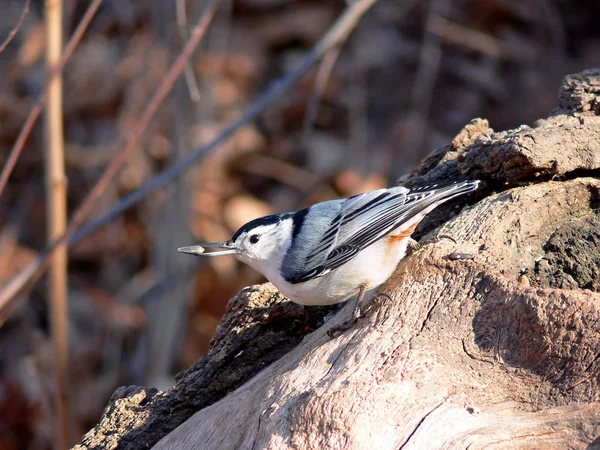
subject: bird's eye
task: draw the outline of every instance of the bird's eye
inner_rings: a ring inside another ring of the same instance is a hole
[[[250,243],[254,244],[258,242],[259,240],[259,235],[255,234],[252,234],[249,239]]]

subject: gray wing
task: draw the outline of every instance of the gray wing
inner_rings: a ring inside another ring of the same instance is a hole
[[[374,191],[350,198],[340,203],[338,211],[325,229],[319,233],[320,238],[315,242],[304,243],[310,250],[305,252],[301,261],[296,260],[292,267],[284,267],[284,273],[287,281],[294,284],[322,276],[346,263],[352,259],[362,250],[393,231],[408,223],[412,224],[443,202],[462,194],[476,189],[478,182],[463,182],[441,187],[433,186],[411,190],[401,187]]]
[[[323,206],[323,212],[315,208],[314,217],[309,218],[311,223],[320,220],[316,215],[334,217],[328,221],[327,227],[319,227],[318,240],[303,243],[303,247],[310,250],[303,255],[302,261],[297,260],[293,266],[288,265],[285,270],[286,280],[291,283],[299,283],[323,275],[353,258],[364,246],[360,243],[371,243],[385,235],[388,231],[390,220],[406,201],[408,189],[401,187],[377,190],[349,198],[336,204],[337,210],[332,212],[331,208],[334,204],[327,204]]]

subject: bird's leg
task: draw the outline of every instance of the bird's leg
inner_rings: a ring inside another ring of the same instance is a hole
[[[336,333],[343,333],[354,325],[359,319],[363,317],[361,305],[366,289],[366,285],[361,285],[359,292],[355,299],[353,300],[352,317],[344,322],[338,325],[332,327],[326,332],[330,338],[334,338]]]

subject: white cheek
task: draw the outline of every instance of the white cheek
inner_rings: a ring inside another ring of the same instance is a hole
[[[251,259],[257,259],[259,258],[261,253],[259,247],[256,245],[246,249],[247,254],[250,258]]]
[[[247,245],[243,246],[242,252],[239,259],[248,264],[250,264],[259,260],[264,256],[264,252],[261,248],[260,243],[252,244],[248,243]]]

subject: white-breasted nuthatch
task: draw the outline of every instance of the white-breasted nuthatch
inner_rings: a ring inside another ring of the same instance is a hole
[[[376,190],[344,199],[325,201],[299,211],[270,215],[253,220],[241,227],[229,241],[209,243],[179,248],[181,252],[205,256],[232,255],[261,273],[292,301],[304,305],[329,305],[345,301],[356,296],[352,320],[329,330],[328,334],[348,329],[361,315],[360,305],[366,291],[377,288],[391,276],[399,262],[405,257],[411,234],[426,214],[444,202],[477,189],[479,180],[434,185],[410,190],[403,187]],[[205,253],[205,248],[218,249]]]

